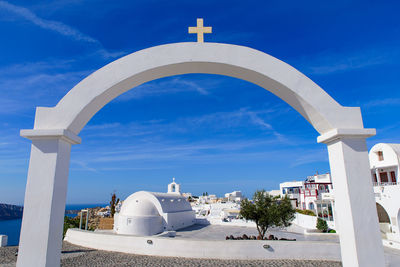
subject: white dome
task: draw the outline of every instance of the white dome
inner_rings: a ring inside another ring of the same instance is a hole
[[[166,193],[159,193],[143,191],[139,191],[129,196],[123,203],[119,213],[114,218],[116,226],[115,229],[118,234],[124,234],[146,236],[154,235],[163,232],[161,231],[177,230],[194,224],[195,220],[195,213],[192,209],[190,204],[184,197],[179,194],[174,193],[170,194]]]
[[[151,200],[147,194],[142,194],[145,192],[137,192],[128,197],[123,203],[121,207],[120,214],[126,216],[160,216],[156,206],[155,207],[154,201]]]

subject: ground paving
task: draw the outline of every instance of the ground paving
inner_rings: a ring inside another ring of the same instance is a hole
[[[199,266],[204,267],[218,266],[227,267],[258,266],[281,267],[329,267],[327,266],[337,267],[342,266],[340,262],[324,261],[296,260],[225,260],[203,259],[168,257],[144,256],[140,255],[121,253],[95,250],[73,245],[64,241],[62,253],[61,266],[68,267],[73,267],[94,266],[98,267],[119,266],[150,266],[155,267],[160,266],[181,266],[190,267]],[[3,267],[15,266],[16,258],[15,254],[17,247],[0,248],[0,266]]]
[[[205,240],[225,240],[226,236],[232,235],[235,237],[243,236],[241,235],[245,234],[248,236],[253,235],[258,237],[258,233],[255,227],[235,226],[213,225],[194,225],[189,227],[179,230],[175,233],[177,238],[183,238]],[[339,243],[339,239],[337,235],[303,235],[303,229],[297,229],[292,226],[289,230],[274,228],[268,229],[266,236],[267,237],[271,234],[279,238],[295,239],[298,241],[314,241],[335,242]],[[162,234],[159,236],[167,236],[166,234]]]

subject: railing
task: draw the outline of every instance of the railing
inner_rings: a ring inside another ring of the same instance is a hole
[[[387,186],[396,185],[400,184],[400,183],[396,182],[373,182],[373,186]]]

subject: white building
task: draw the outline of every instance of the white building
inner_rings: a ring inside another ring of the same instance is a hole
[[[281,190],[272,190],[268,192],[268,194],[274,197],[280,197],[281,195]]]
[[[243,199],[244,198],[241,192],[242,191],[234,191],[230,193],[226,193],[225,196],[226,199],[227,197],[227,201],[232,202],[241,202]]]
[[[293,207],[298,209],[305,210],[307,209],[313,211],[319,217],[328,221],[334,221],[334,196],[330,173],[325,174],[317,174],[312,176],[308,176],[305,181],[299,181],[285,182],[280,184],[280,196],[287,196],[291,199]]]
[[[179,187],[175,186],[177,185],[174,181],[168,185],[168,193],[159,193],[143,191],[137,192],[129,196],[122,204],[120,212],[114,215],[114,229],[117,234],[122,234],[146,236],[154,235],[166,231],[176,230],[187,227],[195,223],[195,213],[186,198],[179,193]]]
[[[394,144],[380,143],[373,146],[369,152],[369,156],[372,180],[374,185],[374,190],[376,203],[382,236],[389,240],[400,242],[400,229],[399,225],[400,217],[400,185],[398,181],[399,177],[400,148],[400,144]]]
[[[214,194],[209,194],[211,195],[207,195],[199,196],[198,201],[198,203],[203,204],[207,204],[216,203],[218,199],[218,197]]]

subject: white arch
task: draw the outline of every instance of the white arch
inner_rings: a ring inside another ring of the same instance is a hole
[[[359,108],[342,107],[323,90],[317,85],[304,75],[289,65],[265,53],[246,47],[228,44],[208,43],[201,44],[195,43],[175,43],[148,48],[121,58],[109,64],[90,75],[78,84],[53,108],[39,107],[36,112],[35,129],[67,129],[77,135],[95,113],[106,104],[124,92],[143,83],[163,77],[181,74],[198,73],[219,74],[246,80],[262,87],[279,97],[290,105],[306,118],[320,134],[336,128],[363,128],[361,114]]]
[[[96,112],[113,99],[129,89],[151,80],[179,74],[196,73],[220,74],[245,80],[263,87],[276,95],[293,107],[308,120],[321,135],[317,140],[328,145],[329,158],[333,183],[335,190],[336,215],[340,229],[341,253],[344,266],[383,266],[384,258],[371,180],[364,178],[370,176],[367,148],[365,139],[375,134],[375,129],[364,129],[361,114],[359,108],[342,107],[317,85],[308,78],[287,64],[262,52],[250,48],[227,44],[205,43],[176,43],[149,48],[124,57],[111,63],[89,76],[77,85],[53,108],[37,107],[34,130],[22,130],[21,135],[32,140],[32,144],[24,206],[24,210],[17,266],[59,266],[63,213],[65,202],[71,144],[78,144],[81,140],[77,135]]]

